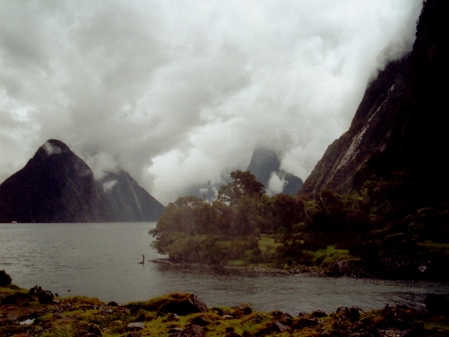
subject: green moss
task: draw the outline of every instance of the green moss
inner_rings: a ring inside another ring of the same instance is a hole
[[[349,250],[339,249],[335,249],[335,245],[330,245],[323,249],[319,250],[314,253],[313,261],[315,266],[327,267],[338,262],[342,260],[353,260],[354,258],[350,255]]]
[[[11,284],[4,286],[0,287],[0,296],[5,295],[10,295],[18,293],[28,293],[28,290],[19,287],[13,284]]]
[[[179,293],[173,293],[147,301],[133,302],[125,306],[109,307],[104,303],[94,298],[80,297],[64,298],[55,303],[41,306],[37,301],[35,306],[8,305],[8,313],[16,317],[24,317],[24,311],[28,315],[33,311],[37,317],[33,326],[16,326],[12,320],[0,321],[0,335],[30,335],[42,337],[73,337],[86,335],[90,332],[100,334],[104,337],[122,337],[130,335],[125,326],[132,322],[144,322],[145,328],[139,332],[141,336],[171,336],[177,331],[183,330],[200,319],[208,323],[205,329],[209,337],[225,336],[227,332],[233,331],[241,336],[263,335],[268,336],[317,336],[324,331],[334,331],[336,324],[339,328],[350,329],[354,321],[345,317],[345,312],[333,313],[320,319],[310,326],[300,322],[304,320],[309,322],[314,318],[312,314],[292,318],[292,330],[284,333],[276,332],[274,324],[277,314],[245,310],[245,305],[231,308],[221,306],[211,308],[206,312],[178,316],[168,313],[157,316],[156,312],[160,306],[168,301],[181,301],[189,298],[191,294]],[[362,313],[359,320],[372,329],[383,329],[391,320],[392,314],[402,317],[408,317],[407,321],[414,321],[424,324],[424,333],[431,332],[433,336],[445,336],[449,330],[449,326],[444,317],[424,315],[414,309],[399,307],[389,307],[385,309]],[[334,258],[340,254],[344,254],[334,247],[328,247],[321,252]]]
[[[267,252],[272,250],[279,246],[283,245],[274,239],[275,238],[263,236],[258,242],[259,247],[262,252]]]

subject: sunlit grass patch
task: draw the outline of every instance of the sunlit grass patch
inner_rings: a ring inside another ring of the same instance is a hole
[[[4,286],[0,286],[0,295],[9,295],[17,293],[27,293],[29,292],[25,289],[17,286],[13,284],[11,284]]]
[[[283,245],[280,243],[275,241],[275,239],[270,237],[262,236],[261,239],[258,240],[259,247],[262,252],[266,252],[276,248],[277,247]]]
[[[254,312],[244,318],[240,321],[238,326],[236,330],[236,332],[240,333],[244,333],[244,332],[252,334],[253,333],[259,330],[263,324],[265,324],[271,320],[271,315],[270,315],[266,313],[260,313]]]
[[[78,334],[83,332],[85,331],[81,331],[71,322],[64,322],[64,323],[56,325],[51,331],[45,331],[39,336],[42,337],[74,337]]]
[[[325,249],[321,249],[313,253],[315,254],[313,259],[314,265],[319,266],[325,267],[331,264],[336,263],[342,260],[351,260],[354,258],[350,255],[349,250],[336,249],[334,245],[329,245]]]

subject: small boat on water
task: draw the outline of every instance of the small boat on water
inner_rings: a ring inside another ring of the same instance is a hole
[[[17,221],[11,221],[11,224],[17,224]]]

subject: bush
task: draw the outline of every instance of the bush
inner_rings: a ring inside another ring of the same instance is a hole
[[[11,284],[12,280],[12,278],[4,271],[6,270],[1,270],[0,273],[0,286],[2,286],[3,287],[8,285]]]

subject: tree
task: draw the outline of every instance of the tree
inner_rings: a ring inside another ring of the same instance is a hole
[[[257,181],[255,175],[248,170],[244,171],[237,170],[230,173],[233,182],[222,186],[219,191],[218,196],[218,200],[226,203],[232,206],[237,205],[242,197],[243,196],[260,198],[265,192],[265,187],[261,182]]]
[[[304,207],[304,203],[297,197],[284,194],[277,194],[274,198],[272,209],[273,217],[273,226],[276,227],[272,229],[276,232],[278,227],[283,226],[287,232],[291,232],[292,226],[301,222],[305,220]]]

